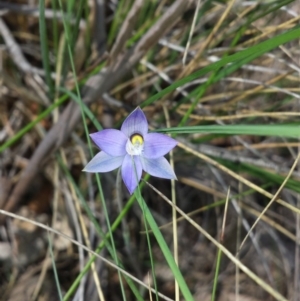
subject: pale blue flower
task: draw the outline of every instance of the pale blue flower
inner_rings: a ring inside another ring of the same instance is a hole
[[[164,157],[167,153],[177,145],[177,141],[165,135],[157,133],[148,133],[148,122],[142,110],[138,107],[125,119],[120,130],[112,129],[106,129],[90,135],[95,144],[102,150],[87,164],[83,171],[94,173],[110,172],[120,166],[123,180],[131,195],[136,188],[141,178],[143,170],[153,176],[168,179],[176,179],[175,174],[169,163]]]

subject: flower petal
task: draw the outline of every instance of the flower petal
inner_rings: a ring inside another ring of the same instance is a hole
[[[134,156],[126,155],[123,162],[122,167],[122,177],[125,184],[130,194],[132,194],[136,188],[141,178],[142,172],[142,167],[139,156]],[[134,166],[133,164],[133,159],[135,164]]]
[[[158,158],[163,156],[176,146],[178,142],[172,138],[169,137],[169,136],[157,133],[149,133],[144,136],[144,149],[143,156],[147,158]]]
[[[90,136],[97,146],[106,153],[111,156],[125,156],[126,152],[126,145],[128,138],[121,131],[114,129],[107,129],[91,134],[90,135]]]
[[[147,134],[148,130],[148,123],[145,115],[142,110],[138,107],[125,119],[122,125],[121,130],[127,137],[129,137],[134,134],[137,133],[141,134],[143,136]]]
[[[83,170],[84,171],[94,173],[108,172],[113,170],[121,166],[124,159],[124,156],[117,156],[119,157],[111,156],[108,155],[104,152],[102,151],[93,157],[91,161],[87,164]]]
[[[158,158],[154,159],[150,159],[143,157],[141,158],[143,170],[153,176],[168,179],[177,179],[175,174],[171,166],[167,160],[163,157]]]

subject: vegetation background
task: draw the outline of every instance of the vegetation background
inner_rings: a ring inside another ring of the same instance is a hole
[[[300,65],[300,0],[227,1],[169,0],[16,0],[0,2],[0,125],[0,300],[10,301],[93,300],[241,300],[300,300],[300,171],[299,167]],[[128,194],[117,171],[99,175],[85,174],[81,170],[97,150],[91,143],[88,134],[104,128],[118,128],[126,116],[138,106],[142,106],[152,130],[170,134],[180,142],[168,158],[174,166],[178,181],[174,182],[145,176],[134,196]]]

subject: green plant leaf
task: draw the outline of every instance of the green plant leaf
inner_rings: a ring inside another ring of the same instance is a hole
[[[204,126],[192,126],[168,128],[158,129],[154,131],[157,132],[173,134],[188,134],[203,133],[216,134],[239,135],[245,135],[268,136],[278,136],[294,138],[298,138],[300,134],[300,126],[296,125],[208,125]]]

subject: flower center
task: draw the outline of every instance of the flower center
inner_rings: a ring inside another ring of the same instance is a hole
[[[141,155],[143,151],[144,146],[144,142],[143,137],[139,134],[135,133],[137,134],[133,134],[128,140],[126,144],[126,150],[129,155]]]
[[[131,136],[130,139],[133,145],[142,145],[144,141],[143,142],[143,137],[139,134],[135,134]]]

